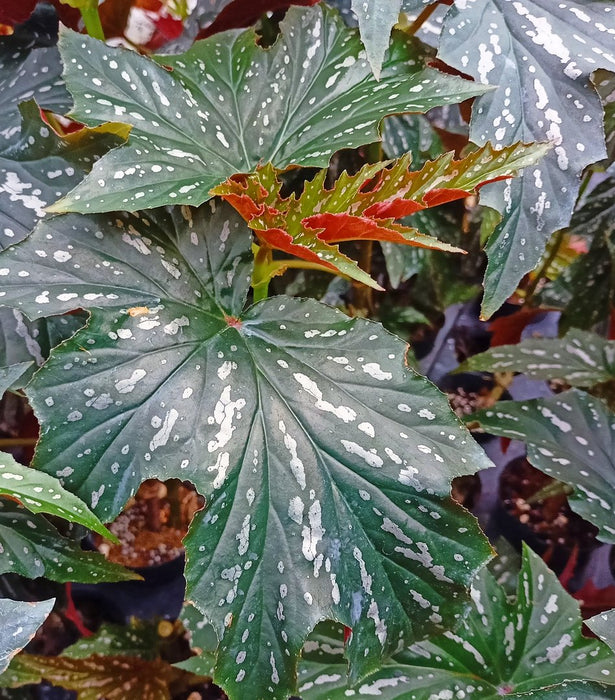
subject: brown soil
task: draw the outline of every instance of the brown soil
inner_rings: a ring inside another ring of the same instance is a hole
[[[151,478],[143,483],[136,494],[128,503],[124,510],[108,528],[119,538],[121,544],[114,544],[99,537],[95,540],[97,548],[111,561],[133,568],[141,568],[160,564],[173,560],[184,552],[182,540],[196,511],[203,507],[204,500],[189,482],[184,482],[174,479],[164,482]]]

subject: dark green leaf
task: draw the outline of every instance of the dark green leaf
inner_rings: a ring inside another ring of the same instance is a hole
[[[481,202],[503,213],[503,220],[486,245],[489,261],[485,281],[484,316],[490,316],[515,289],[520,279],[537,264],[552,232],[568,225],[579,188],[579,175],[586,165],[602,159],[606,154],[602,128],[602,105],[589,77],[598,67],[615,68],[615,14],[609,4],[597,1],[554,3],[550,0],[469,0],[452,7],[445,20],[439,56],[445,61],[484,84],[498,85],[497,89],[479,98],[474,106],[471,124],[471,140],[480,144],[490,141],[504,146],[517,141],[550,141],[556,146],[540,165],[528,168],[518,181],[491,185],[482,192]]]
[[[358,21],[362,42],[364,43],[368,59],[375,76],[379,78],[385,54],[389,46],[389,40],[393,26],[397,23],[400,12],[412,13],[435,1],[433,0],[388,0],[384,2],[380,0],[352,0],[351,8]]]
[[[145,660],[154,660],[158,655],[158,649],[159,637],[157,633],[157,622],[139,620],[132,618],[127,625],[121,625],[104,623],[93,636],[83,637],[62,651],[62,656],[74,659],[83,659],[93,655],[138,657]]]
[[[552,397],[523,402],[500,402],[495,409],[484,410],[470,416],[467,420],[476,420],[486,432],[527,442],[528,459],[535,467],[574,488],[574,492],[569,498],[571,509],[599,528],[599,539],[615,544],[615,524],[613,520],[615,501],[613,482],[615,475],[615,416],[600,400],[574,389]]]
[[[350,318],[317,302],[280,297],[258,304],[242,314],[251,265],[248,230],[233,211],[215,201],[199,210],[156,214],[159,220],[143,216],[58,217],[42,223],[27,241],[4,254],[6,298],[29,314],[96,305],[89,326],[57,349],[27,390],[44,429],[35,460],[43,469],[64,478],[67,487],[87,499],[97,513],[111,518],[144,478],[177,476],[194,482],[209,508],[195,518],[186,541],[189,600],[208,615],[222,643],[215,677],[233,697],[243,697],[247,687],[257,696],[281,698],[293,692],[295,661],[305,637],[317,620],[331,616],[354,628],[350,651],[355,676],[378,666],[381,658],[403,639],[418,639],[462,611],[465,586],[490,553],[473,519],[448,498],[452,478],[490,465],[453,415],[444,396],[405,366],[405,344],[372,322]],[[74,246],[70,261],[52,263],[55,251],[65,251],[68,233]],[[45,267],[36,268],[31,250],[46,249]],[[29,260],[27,283],[16,272]]]
[[[562,339],[528,338],[516,345],[505,345],[494,347],[483,353],[473,356],[464,362],[456,371],[521,372],[534,379],[565,379],[570,386],[588,387],[615,379],[615,341],[608,341],[593,333],[572,329]]]
[[[78,543],[60,536],[58,532],[42,515],[32,514],[21,507],[4,499],[0,499],[0,574],[9,573],[16,573],[29,578],[45,577],[55,581],[90,582],[117,581],[135,579],[136,575],[120,566],[106,561],[103,556],[97,553],[81,551]]]
[[[13,378],[7,387],[22,388],[27,384],[36,370],[43,364],[51,349],[73,334],[86,323],[87,315],[83,312],[45,318],[29,321],[20,310],[0,307],[0,372],[5,368],[21,366],[23,371]]]
[[[582,208],[574,214],[571,223],[570,234],[591,237],[591,245],[588,253],[581,256],[544,290],[540,297],[543,303],[565,307],[560,323],[560,328],[566,330],[571,327],[590,328],[601,320],[608,317],[611,308],[615,306],[615,178],[608,178],[591,192]]]
[[[19,107],[23,121],[21,131],[12,137],[0,155],[0,250],[21,241],[45,214],[45,208],[67,192],[82,180],[84,174],[101,154],[122,141],[112,133],[105,133],[105,129],[85,129],[63,138],[58,137],[52,129],[41,119],[37,105],[32,100]]]
[[[66,67],[65,78],[75,101],[74,116],[88,124],[122,120],[133,126],[129,144],[103,157],[83,183],[54,207],[53,211],[104,211],[116,208],[133,210],[171,203],[199,204],[209,198],[209,190],[237,172],[249,173],[258,163],[269,161],[281,169],[293,164],[324,167],[336,150],[378,141],[381,118],[394,112],[424,111],[433,106],[459,101],[483,92],[484,87],[429,69],[409,74],[408,61],[377,83],[361,54],[361,44],[355,32],[345,27],[337,14],[321,5],[313,8],[291,8],[281,24],[282,36],[267,52],[255,44],[254,31],[220,33],[202,41],[180,56],[158,58],[170,71],[137,53],[108,47],[99,42],[71,32],[64,33],[60,43]]]
[[[63,488],[57,478],[35,469],[20,464],[9,454],[0,452],[0,496],[7,496],[20,502],[29,510],[34,513],[45,513],[57,516],[72,522],[78,523],[108,538],[114,538],[98,519],[80,499]]]
[[[35,20],[20,26],[12,36],[0,36],[0,100],[2,104],[2,111],[0,115],[0,153],[12,146],[14,136],[20,131],[19,104],[33,98],[43,108],[63,114],[70,106],[70,99],[61,76],[62,66],[57,48],[50,45],[56,41],[58,23],[54,11],[50,6],[41,4],[37,10]],[[48,32],[43,31],[41,25],[48,26]]]
[[[324,637],[308,644],[307,660],[300,665],[300,692],[303,700],[334,700],[375,695],[387,700],[417,700],[473,697],[482,700],[495,700],[503,696],[514,698],[520,697],[571,699],[613,697],[609,688],[606,695],[596,695],[602,688],[595,683],[587,685],[576,680],[612,683],[615,679],[615,655],[601,642],[584,638],[581,633],[581,618],[578,604],[561,586],[554,575],[536,554],[524,547],[523,563],[516,600],[511,600],[486,569],[477,576],[472,588],[473,610],[457,629],[418,643],[396,655],[378,671],[351,690],[347,688],[342,646],[334,639]],[[582,692],[587,688],[588,694],[568,695],[574,688]]]
[[[0,635],[1,639],[0,646],[0,674],[6,669],[10,661],[32,638],[37,630],[42,624],[54,606],[55,599],[38,602],[26,602],[7,599],[0,599],[0,616],[1,630]]]

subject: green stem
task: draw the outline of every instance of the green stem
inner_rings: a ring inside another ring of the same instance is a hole
[[[552,247],[550,252],[537,273],[530,283],[527,289],[523,307],[531,306],[532,301],[538,285],[540,281],[546,274],[549,268],[555,259],[559,251],[564,240],[566,229],[560,229],[557,233]]]
[[[100,19],[97,2],[80,8],[81,13],[87,33],[92,37],[104,41],[105,39],[104,33]]]
[[[37,444],[38,438],[5,438],[0,440],[0,449],[3,449],[15,447],[22,447],[33,446]]]

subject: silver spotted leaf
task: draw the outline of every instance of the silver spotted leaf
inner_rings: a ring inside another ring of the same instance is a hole
[[[107,656],[115,656],[138,657],[145,660],[152,660],[159,656],[159,646],[161,639],[157,631],[158,627],[157,621],[151,620],[139,620],[133,616],[126,625],[103,623],[93,635],[80,638],[62,651],[62,656],[75,659],[87,658],[94,655]]]
[[[20,383],[20,379],[30,368],[33,363],[31,361],[12,364],[7,366],[0,366],[0,397],[9,389]]]
[[[52,610],[55,600],[53,599],[37,602],[16,601],[8,599],[0,599],[0,623],[1,627],[0,638],[0,674],[6,669],[10,661],[32,638]]]
[[[392,29],[398,21],[400,12],[414,13],[436,0],[388,0],[384,2],[380,0],[352,0],[351,9],[358,21],[361,39],[365,47],[367,56],[375,76],[379,78],[387,49],[389,48],[389,41]]]
[[[0,501],[0,574],[15,573],[28,578],[38,578],[43,576],[54,581],[63,582],[84,582],[93,583],[129,580],[140,577],[120,565],[109,562],[99,553],[82,551],[78,543],[62,536],[42,515],[31,513],[24,508],[3,498]]]
[[[589,195],[583,206],[573,215],[570,228],[570,234],[591,238],[591,244],[588,253],[579,257],[553,282],[547,285],[540,295],[540,299],[544,304],[564,308],[559,327],[566,330],[573,326],[588,329],[609,316],[611,308],[615,305],[615,178],[609,177],[597,186]]]
[[[13,138],[20,132],[20,121],[19,104],[33,98],[43,108],[62,114],[70,107],[71,101],[61,76],[62,66],[58,50],[54,45],[57,39],[58,21],[53,8],[49,5],[40,3],[29,21],[15,28],[15,32],[9,36],[0,36],[0,101],[2,105],[2,111],[0,115],[0,154],[13,143]]]
[[[218,638],[215,630],[209,622],[206,616],[190,603],[186,603],[180,613],[179,619],[187,632],[191,650],[196,655],[173,665],[201,676],[211,677],[215,674],[216,656],[216,651],[218,644]]]
[[[281,36],[269,51],[256,46],[254,30],[225,32],[196,43],[185,55],[158,57],[160,64],[130,51],[111,48],[79,34],[64,32],[60,41],[67,84],[76,102],[72,116],[90,125],[119,120],[133,126],[129,143],[101,158],[85,181],[51,209],[90,212],[117,209],[136,210],[166,204],[198,204],[208,199],[210,189],[237,173],[250,173],[259,162],[271,162],[280,169],[292,164],[325,167],[336,150],[356,147],[379,139],[378,124],[386,115],[398,112],[421,112],[438,105],[461,101],[484,91],[485,87],[430,69],[417,72],[418,61],[410,62],[414,72],[408,74],[408,66],[388,66],[387,76],[377,83],[361,53],[361,43],[355,31],[346,28],[336,12],[320,5],[312,8],[291,8],[281,24]]]
[[[44,428],[34,461],[41,469],[63,478],[65,486],[85,499],[102,519],[113,518],[143,479],[177,477],[191,480],[206,498],[207,509],[196,517],[186,540],[188,599],[209,617],[221,642],[215,677],[231,697],[245,697],[247,687],[255,697],[284,698],[295,690],[296,660],[306,635],[320,619],[331,617],[354,629],[349,648],[355,677],[372,670],[403,639],[410,641],[442,627],[464,611],[465,588],[490,552],[473,518],[449,499],[451,478],[491,465],[451,412],[446,400],[429,382],[405,367],[406,345],[374,323],[348,317],[311,299],[272,298],[242,312],[252,265],[249,230],[234,211],[214,200],[199,209],[135,215],[63,216],[42,222],[28,240],[3,254],[5,300],[32,316],[78,306],[91,308],[90,325],[56,349],[30,385],[27,393]],[[24,280],[18,273],[27,264],[30,275]]]
[[[84,129],[61,139],[42,119],[35,101],[31,100],[20,106],[18,114],[22,117],[21,129],[13,136],[0,153],[0,250],[23,240],[45,214],[46,208],[78,184],[97,158],[112,147],[120,143],[121,139],[112,133],[105,133],[105,129]]]
[[[493,347],[485,352],[473,356],[466,360],[456,371],[521,372],[534,379],[565,379],[568,385],[580,387],[589,387],[602,383],[615,380],[615,341],[607,340],[597,334],[572,328],[563,338],[528,338],[515,345],[505,345]]]
[[[586,625],[615,652],[615,609],[613,609],[599,614],[585,621]]]
[[[572,509],[599,529],[598,537],[605,542],[615,544],[615,495],[613,489],[613,480],[615,476],[615,415],[600,400],[578,390],[573,389],[551,397],[522,402],[507,401],[498,403],[494,409],[487,409],[471,415],[467,420],[476,420],[487,433],[527,442],[527,459],[537,468],[551,476],[570,485],[575,491],[568,499]]]
[[[584,638],[581,633],[582,620],[578,603],[561,586],[554,575],[536,554],[524,546],[523,561],[516,598],[510,599],[486,568],[478,574],[472,586],[473,610],[456,629],[411,646],[387,661],[381,669],[353,687],[348,687],[342,644],[334,637],[323,636],[307,643],[300,669],[300,694],[303,700],[345,700],[349,697],[379,696],[384,700],[433,700],[451,698],[475,698],[479,700],[496,700],[501,697],[588,700],[592,698],[612,697],[615,680],[615,654],[600,641]]]
[[[504,146],[519,140],[553,142],[554,149],[541,164],[526,169],[522,177],[513,182],[493,184],[483,190],[481,202],[501,212],[504,219],[489,239],[486,250],[489,260],[485,280],[484,316],[489,317],[515,289],[520,279],[539,262],[551,233],[569,224],[580,183],[580,173],[586,165],[603,159],[606,154],[602,125],[603,113],[600,99],[590,80],[591,73],[598,68],[615,69],[615,9],[609,3],[541,0],[469,0],[455,4],[447,14],[439,51],[441,59],[484,84],[498,86],[496,90],[480,97],[474,105],[470,133],[471,140],[479,144],[489,141]]]
[[[63,518],[71,522],[78,523],[108,538],[111,534],[102,524],[99,520],[78,497],[64,489],[57,478],[35,469],[20,464],[9,454],[0,451],[0,496],[4,496],[17,501],[34,513],[46,513]]]
[[[10,387],[14,389],[25,387],[34,373],[46,360],[51,349],[73,334],[86,323],[87,315],[83,312],[76,312],[60,316],[53,316],[30,321],[21,311],[0,306],[0,372],[11,367],[23,367],[21,371],[6,385],[5,390]]]

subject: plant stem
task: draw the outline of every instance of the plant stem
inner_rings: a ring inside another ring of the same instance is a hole
[[[526,291],[525,299],[523,305],[524,308],[531,305],[537,287],[540,281],[545,275],[552,263],[555,259],[563,242],[566,229],[560,229],[557,233],[553,245],[549,254],[544,261],[539,270],[531,281]]]
[[[410,35],[415,35],[421,27],[429,18],[432,15],[439,3],[434,3],[424,8],[417,17],[405,32]]]
[[[38,438],[4,438],[0,440],[0,449],[4,449],[14,447],[21,447],[34,446],[38,442]]]
[[[104,41],[105,39],[104,33],[100,19],[97,2],[80,8],[82,18],[84,22],[87,33],[93,38],[95,38]]]

